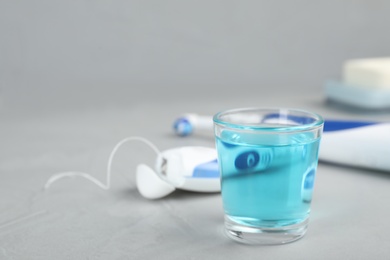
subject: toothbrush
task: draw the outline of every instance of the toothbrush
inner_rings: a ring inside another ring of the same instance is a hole
[[[390,171],[390,123],[363,121],[329,120],[325,120],[323,134],[320,147],[319,160],[325,161],[339,164],[385,171]],[[213,130],[213,121],[211,116],[202,116],[195,114],[185,114],[177,119],[174,123],[173,127],[176,134],[180,136],[187,136],[192,134],[199,130]],[[295,119],[291,118],[292,122]]]

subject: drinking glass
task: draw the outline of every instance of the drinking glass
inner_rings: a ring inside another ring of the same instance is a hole
[[[221,191],[225,216],[225,229],[228,237],[243,243],[258,244],[281,244],[294,241],[304,236],[308,226],[311,202],[318,160],[319,146],[323,128],[323,120],[320,115],[299,109],[267,108],[242,108],[219,112],[213,118],[219,167],[221,174]]]

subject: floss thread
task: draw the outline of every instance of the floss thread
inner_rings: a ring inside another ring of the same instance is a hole
[[[85,172],[73,171],[61,172],[54,175],[48,179],[44,186],[44,190],[46,190],[55,182],[63,178],[68,177],[81,177],[86,179],[90,181],[99,187],[105,190],[110,189],[111,183],[111,170],[114,157],[120,147],[124,144],[131,141],[139,141],[144,143],[150,147],[158,156],[162,153],[160,151],[152,142],[145,138],[137,136],[130,136],[132,137],[127,137],[123,139],[118,142],[110,153],[107,165],[106,184],[103,183],[91,175]]]

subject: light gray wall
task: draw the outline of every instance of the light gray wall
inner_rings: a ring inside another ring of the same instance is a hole
[[[186,1],[164,0],[109,0],[79,0],[69,1],[47,0],[0,0],[0,80],[3,100],[17,104],[37,105],[47,100],[71,104],[88,103],[143,102],[149,96],[162,99],[171,95],[179,97],[188,95],[194,97],[240,95],[243,99],[247,95],[260,95],[265,92],[320,91],[325,80],[339,76],[342,63],[345,59],[375,56],[390,56],[390,0],[329,0],[325,1],[301,0],[296,1],[226,0],[192,0]]]

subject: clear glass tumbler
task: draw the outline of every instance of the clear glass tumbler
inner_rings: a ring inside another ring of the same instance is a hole
[[[320,115],[302,110],[294,109],[264,108],[244,108],[220,112],[213,117],[219,166],[221,173],[221,188],[225,218],[225,227],[227,235],[231,238],[242,243],[259,244],[281,244],[291,242],[303,237],[307,230],[313,189],[318,160],[319,147],[323,126],[323,120]]]

